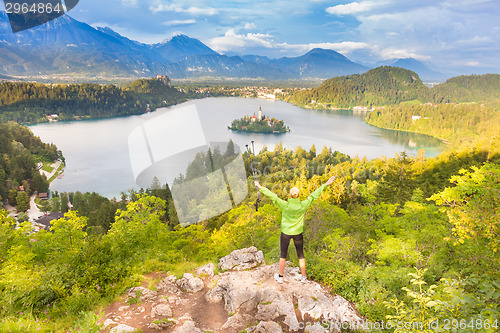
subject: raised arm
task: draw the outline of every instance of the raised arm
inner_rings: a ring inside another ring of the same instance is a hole
[[[281,199],[274,193],[265,187],[261,186],[259,182],[257,181],[255,181],[255,186],[258,188],[261,193],[270,198],[273,203],[279,208],[282,209],[287,203],[287,201]]]
[[[326,183],[322,185],[307,197],[304,201],[307,206],[310,206],[315,200],[319,198],[325,188],[333,183],[336,178],[337,177],[333,176],[329,178],[329,179]]]
[[[324,184],[328,185],[331,185],[334,181],[336,178],[336,176],[333,176],[329,178],[329,180]]]

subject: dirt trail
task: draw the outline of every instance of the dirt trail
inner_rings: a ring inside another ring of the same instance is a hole
[[[158,289],[156,297],[142,301],[137,304],[131,304],[130,298],[125,295],[119,300],[108,306],[104,311],[105,316],[99,322],[104,324],[107,319],[111,319],[116,323],[124,324],[133,328],[140,329],[143,333],[164,332],[173,332],[178,326],[172,323],[169,327],[161,328],[152,328],[150,324],[156,320],[151,316],[152,310],[156,305],[163,303],[168,304],[172,310],[172,314],[169,319],[177,321],[181,323],[186,320],[191,320],[196,323],[196,327],[200,328],[204,332],[221,332],[220,329],[227,320],[229,316],[224,309],[223,303],[213,304],[206,301],[204,297],[208,290],[205,286],[201,291],[193,293],[185,291],[175,287],[173,283],[165,287],[161,282],[157,283],[155,287],[151,288],[149,281],[163,281],[168,278],[169,274],[155,272],[145,276],[142,286],[143,288]],[[111,324],[100,332],[107,332],[117,325]],[[205,285],[210,284],[210,277],[201,277]]]

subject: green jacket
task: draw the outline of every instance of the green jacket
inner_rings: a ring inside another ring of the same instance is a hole
[[[282,212],[281,231],[287,235],[297,235],[303,233],[304,220],[304,216],[307,209],[316,199],[318,199],[327,185],[323,184],[303,201],[297,198],[290,198],[286,201],[281,199],[275,194],[265,187],[260,188],[260,192],[269,197],[272,201]]]

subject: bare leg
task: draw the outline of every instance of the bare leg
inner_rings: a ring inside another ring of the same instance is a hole
[[[279,265],[279,273],[282,277],[284,274],[284,272],[286,260],[285,258],[280,258]]]
[[[301,258],[303,259],[299,259],[299,264],[303,278],[304,277],[306,276],[306,262],[305,258]]]

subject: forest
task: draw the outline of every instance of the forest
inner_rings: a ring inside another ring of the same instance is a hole
[[[320,87],[301,91],[295,92],[284,98],[288,102],[300,106],[319,109],[338,108],[351,108],[355,106],[369,106],[367,107],[396,105],[404,102],[412,102],[416,104],[427,103],[438,103],[491,102],[497,99],[500,93],[500,74],[494,74],[461,76],[450,79],[443,83],[436,85],[431,88],[426,87],[415,72],[397,67],[383,66],[371,70],[363,74],[352,75],[337,77],[324,81]]]
[[[164,81],[159,79],[142,79],[133,82],[122,88],[112,85],[103,85],[86,83],[82,84],[65,84],[49,85],[38,83],[22,83],[6,82],[0,83],[0,122],[13,121],[20,123],[35,123],[48,121],[46,115],[58,114],[60,120],[69,120],[91,118],[100,118],[138,114],[161,107],[180,103],[186,101],[187,97]]]
[[[25,212],[29,207],[29,197],[36,191],[39,193],[48,191],[49,187],[49,183],[47,179],[38,172],[37,165],[38,162],[52,162],[57,159],[63,160],[62,152],[58,150],[56,146],[52,144],[45,144],[39,138],[34,136],[28,128],[12,122],[0,123],[0,208],[3,207],[3,202],[9,201],[11,205],[16,207],[19,212]]]
[[[402,104],[384,108],[378,108],[367,115],[366,122],[377,127],[426,134],[440,139],[447,143],[449,148],[470,147],[483,147],[490,150],[500,150],[500,104],[489,103],[481,104],[474,103],[458,104],[453,103],[439,104],[428,103],[423,105]]]

